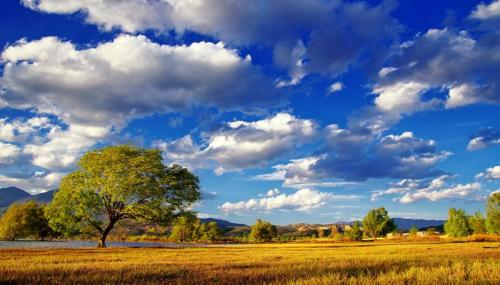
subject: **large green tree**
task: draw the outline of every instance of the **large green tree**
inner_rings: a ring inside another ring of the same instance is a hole
[[[46,213],[50,226],[59,231],[68,235],[79,233],[88,230],[99,235],[98,247],[105,247],[107,236],[119,221],[127,219],[164,224],[168,223],[180,213],[200,199],[199,182],[198,178],[185,168],[177,165],[168,166],[164,165],[160,151],[155,149],[145,149],[127,145],[107,147],[88,152],[79,160],[78,169],[62,179],[59,190],[55,195],[53,200],[46,209]]]
[[[471,231],[468,218],[465,212],[465,210],[461,209],[450,208],[448,212],[448,219],[445,224],[444,229],[447,235],[451,237],[464,237],[470,235]]]
[[[379,208],[370,210],[362,221],[363,225],[363,230],[369,237],[374,238],[382,236],[395,230],[396,226],[393,221],[389,216],[388,213],[384,207]]]
[[[487,202],[486,211],[486,226],[489,233],[496,234],[500,234],[500,192],[497,192],[492,194],[489,198]]]
[[[277,235],[277,228],[269,222],[258,219],[255,224],[251,226],[251,228],[250,239],[256,242],[269,242],[273,240]]]

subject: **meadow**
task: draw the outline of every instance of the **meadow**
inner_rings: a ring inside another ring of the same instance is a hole
[[[500,252],[499,243],[483,242],[444,243],[440,242],[391,243],[383,242],[363,242],[361,243],[312,243],[256,244],[206,247],[202,248],[121,248],[95,249],[8,249],[0,250],[0,284],[208,284],[423,284],[500,284]]]

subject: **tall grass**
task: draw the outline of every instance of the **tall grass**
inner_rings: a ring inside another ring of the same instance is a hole
[[[392,284],[500,284],[500,250],[497,243],[421,243],[362,243],[280,244],[219,246],[203,248],[149,249],[103,249],[9,250],[0,250],[0,283],[25,284],[215,284]]]

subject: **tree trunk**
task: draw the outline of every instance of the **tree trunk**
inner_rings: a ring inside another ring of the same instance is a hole
[[[111,221],[108,225],[104,230],[98,242],[97,248],[106,248],[106,240],[107,236],[110,232],[114,225],[116,221]]]

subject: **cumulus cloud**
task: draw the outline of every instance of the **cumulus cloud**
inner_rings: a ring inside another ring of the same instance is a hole
[[[482,172],[477,175],[476,174],[476,179],[485,179],[489,180],[496,179],[500,179],[500,166],[495,166],[490,168],[489,168]]]
[[[386,195],[398,195],[398,197],[393,200],[401,203],[406,204],[415,202],[419,200],[423,200],[436,201],[444,199],[464,198],[476,193],[481,189],[481,184],[476,182],[472,183],[452,185],[447,185],[447,183],[453,177],[449,175],[443,175],[430,180],[420,180],[404,179],[387,189],[373,192],[371,197],[372,201],[376,200],[380,197]]]
[[[170,161],[190,165],[194,167],[206,167],[211,165],[210,161],[214,161],[225,170],[229,169],[238,170],[246,167],[263,165],[291,151],[296,147],[309,142],[316,137],[316,125],[314,121],[305,119],[300,119],[288,113],[279,113],[273,116],[257,121],[231,121],[222,129],[206,134],[203,144],[197,145],[189,135],[174,141],[158,141],[153,144],[165,152],[166,159]]]
[[[311,189],[301,189],[292,194],[280,193],[280,191],[269,191],[267,197],[259,198],[253,198],[246,201],[234,202],[236,203],[227,202],[220,206],[219,209],[226,214],[235,212],[258,211],[270,211],[274,210],[291,211],[309,211],[323,206],[330,202],[343,201],[351,201],[360,199],[361,197],[357,195],[337,195],[326,192],[321,192]]]
[[[10,163],[11,162],[17,158],[21,153],[21,148],[13,144],[1,142],[0,140],[0,164]]]
[[[395,39],[400,28],[398,22],[390,16],[393,6],[385,2],[375,7],[362,2],[311,0],[306,1],[278,0],[273,1],[257,0],[234,1],[230,0],[150,0],[146,1],[124,0],[119,1],[105,0],[101,1],[75,0],[70,4],[62,4],[57,0],[22,0],[25,6],[35,10],[48,13],[66,14],[83,13],[86,22],[96,24],[104,30],[120,29],[127,32],[138,32],[152,29],[163,32],[174,30],[179,34],[187,30],[214,37],[236,45],[247,45],[258,44],[273,47],[275,62],[289,71],[290,79],[282,81],[282,85],[297,84],[307,73],[316,72],[334,75],[343,72],[347,66],[361,55],[372,55],[372,61],[377,61],[387,42]]]
[[[376,95],[375,104],[378,109],[387,112],[394,112],[402,114],[408,114],[438,106],[443,106],[450,109],[479,102],[496,104],[500,103],[500,90],[496,74],[500,73],[500,60],[498,56],[498,38],[491,36],[489,32],[483,33],[481,37],[475,38],[465,31],[456,32],[450,29],[431,29],[415,38],[400,45],[398,50],[388,60],[388,66],[380,70],[379,79],[373,90]],[[447,98],[423,98],[430,91],[447,93]]]
[[[51,190],[57,188],[61,179],[62,179],[65,173],[55,172],[45,172],[36,172],[35,174],[28,177],[21,177],[9,176],[0,174],[0,188],[14,186],[18,187],[22,189],[30,192],[34,194],[48,190]]]
[[[485,128],[472,135],[468,144],[467,149],[470,151],[474,151],[485,148],[491,146],[500,144],[500,130],[499,126],[494,128]]]
[[[470,17],[475,19],[484,20],[490,19],[493,18],[499,18],[500,16],[500,0],[495,0],[490,3],[491,4],[486,4],[482,3],[476,6],[475,10],[471,13]]]
[[[10,120],[7,118],[0,118],[0,140],[10,142],[17,142],[21,143],[27,141],[35,135],[39,134],[39,132],[46,130],[46,131],[51,129],[55,127],[55,125],[51,123],[49,118],[45,117],[34,117],[27,119],[22,119],[18,118],[14,120]]]
[[[370,178],[422,178],[435,176],[443,172],[433,168],[438,162],[448,157],[451,153],[444,151],[438,151],[435,140],[426,140],[415,137],[412,132],[405,132],[400,135],[388,135],[380,137],[369,130],[364,128],[343,129],[336,125],[329,125],[327,129],[327,146],[323,157],[309,168],[320,177],[333,177],[353,181],[363,181]]]
[[[249,107],[279,101],[273,94],[273,82],[267,81],[251,63],[249,58],[240,57],[236,50],[228,49],[221,43],[216,44],[203,42],[179,46],[159,45],[142,36],[121,35],[112,41],[100,44],[95,47],[80,49],[70,42],[66,42],[54,37],[48,37],[29,42],[21,41],[6,48],[1,55],[4,66],[3,75],[0,80],[2,91],[0,98],[8,107],[20,109],[32,108],[39,113],[56,115],[67,128],[52,128],[44,141],[27,145],[24,152],[34,156],[34,165],[50,169],[66,167],[74,163],[80,153],[124,127],[130,119],[157,113],[181,110],[193,105],[205,105],[232,109],[244,105]],[[48,127],[46,119],[39,118],[24,122],[29,128],[23,130],[16,121],[8,125],[0,134],[7,139],[14,139],[30,130]],[[7,125],[3,119],[0,124]]]
[[[339,92],[339,91],[343,90],[344,86],[343,86],[342,82],[335,82],[333,83],[329,86],[328,91],[331,93]]]
[[[0,82],[6,91],[2,96],[3,101],[16,108],[35,108],[40,112],[54,114],[67,123],[102,125],[112,124],[121,128],[127,119],[138,117],[156,112],[164,112],[182,109],[193,104],[206,104],[224,108],[239,107],[243,101],[249,105],[277,100],[272,93],[273,87],[272,82],[267,82],[252,65],[249,59],[240,57],[236,50],[226,49],[222,43],[217,44],[202,42],[179,46],[160,45],[152,42],[143,36],[121,35],[112,41],[87,49],[79,49],[73,44],[54,37],[49,37],[30,42],[22,41],[6,48],[2,54],[2,59],[5,64],[3,75]]]

